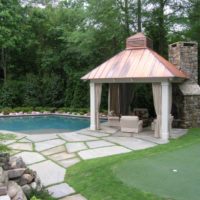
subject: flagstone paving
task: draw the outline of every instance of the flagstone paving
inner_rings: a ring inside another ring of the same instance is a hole
[[[79,142],[75,143],[68,143],[67,142],[66,147],[68,151],[68,152],[72,153],[70,152],[76,152],[87,149],[87,146],[82,142]]]
[[[66,168],[71,166],[81,161],[79,158],[71,158],[73,159],[62,160],[58,162],[59,164]]]
[[[58,153],[53,155],[48,156],[51,160],[58,161],[66,159],[69,159],[77,156],[73,153],[70,154],[65,152],[60,152],[62,153]]]
[[[88,200],[86,198],[79,194],[75,194],[75,195],[65,197],[59,200]]]
[[[42,161],[46,160],[41,154],[34,152],[22,152],[17,154],[16,155],[16,156],[21,157],[22,157],[23,160],[27,165]]]
[[[41,183],[45,186],[46,186],[63,182],[65,176],[66,170],[53,162],[49,160],[47,160],[45,161],[31,165],[28,167],[31,169],[37,172],[37,173],[41,180]]]
[[[67,133],[59,134],[60,136],[61,137],[66,140],[70,142],[82,141],[86,141],[95,140],[98,138],[89,136],[76,133],[72,133],[74,132],[70,133]]]
[[[65,147],[63,146],[57,146],[59,147],[55,147],[51,149],[46,150],[41,152],[42,154],[47,156],[48,155],[54,154],[66,151]]]
[[[52,196],[56,198],[60,198],[71,194],[75,193],[75,190],[67,184],[65,183],[63,183],[61,184],[49,187],[47,189]]]
[[[16,154],[16,156],[21,156],[26,164],[28,164],[29,168],[35,170],[40,178],[42,183],[55,198],[62,198],[62,200],[86,200],[86,198],[75,192],[73,188],[72,188],[64,182],[65,175],[67,171],[67,168],[78,163],[82,160],[86,160],[96,158],[125,153],[136,150],[152,147],[162,142],[162,141],[155,139],[151,140],[146,136],[135,135],[131,133],[122,133],[114,128],[102,126],[102,130],[96,132],[85,129],[76,132],[52,133],[45,133],[39,134],[35,133],[31,133],[31,135],[18,133],[15,133],[18,137],[14,140],[7,141],[8,146],[13,149],[11,154]],[[3,133],[12,133],[14,132],[6,131],[0,131]]]
[[[17,150],[23,150],[32,151],[33,150],[32,145],[31,143],[15,143],[10,145],[9,146],[9,147]]]
[[[60,139],[56,139],[54,140],[45,141],[41,142],[35,143],[35,149],[38,151],[43,151],[47,149],[53,148],[54,147],[59,146],[65,143],[66,142]]]
[[[97,141],[86,142],[87,145],[91,148],[95,148],[102,147],[111,146],[114,144],[103,140],[99,140]]]

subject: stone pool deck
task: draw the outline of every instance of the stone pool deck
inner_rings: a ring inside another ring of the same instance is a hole
[[[144,149],[156,146],[167,142],[152,137],[152,131],[145,129],[142,134],[122,133],[117,129],[109,127],[104,124],[101,131],[91,131],[88,129],[84,129],[74,132],[52,133],[33,133],[29,134],[25,133],[15,133],[13,132],[0,130],[1,133],[12,133],[17,136],[15,140],[9,140],[4,143],[13,149],[13,155],[17,156],[21,156],[30,169],[37,171],[42,183],[52,195],[53,197],[64,200],[85,200],[87,199],[80,194],[76,194],[76,191],[66,183],[64,181],[65,174],[67,173],[67,168],[78,163],[82,160],[86,160],[125,153],[131,152],[131,151]],[[186,130],[174,130],[174,137],[179,136],[186,133]]]

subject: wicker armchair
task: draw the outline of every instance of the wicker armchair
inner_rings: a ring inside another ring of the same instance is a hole
[[[138,116],[122,116],[120,120],[120,125],[122,133],[123,132],[129,132],[138,133],[142,131],[142,129],[143,121],[141,120],[139,120]]]

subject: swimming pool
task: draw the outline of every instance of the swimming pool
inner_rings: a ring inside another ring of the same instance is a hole
[[[65,116],[50,116],[46,115],[48,116],[33,116],[13,117],[4,117],[0,118],[0,130],[19,131],[39,130],[52,130],[50,129],[56,130],[60,130],[73,131],[78,130],[89,127],[90,122],[88,118],[80,118]]]

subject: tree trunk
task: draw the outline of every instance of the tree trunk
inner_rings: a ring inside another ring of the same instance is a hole
[[[128,4],[128,0],[125,0],[125,10],[124,8],[125,12],[125,20],[126,28],[127,36],[130,36],[130,30],[129,17]]]
[[[164,10],[165,2],[162,0],[159,1],[160,7],[160,11],[158,20],[159,24],[159,51],[160,55],[162,55],[163,57],[164,51],[164,41],[165,35],[164,20]]]
[[[141,0],[137,0],[137,22],[138,28],[138,32],[139,32],[143,31],[141,29]]]
[[[4,77],[3,79],[5,84],[7,77],[7,72],[6,61],[6,57],[5,50],[2,46],[1,51],[1,67],[3,71]]]

